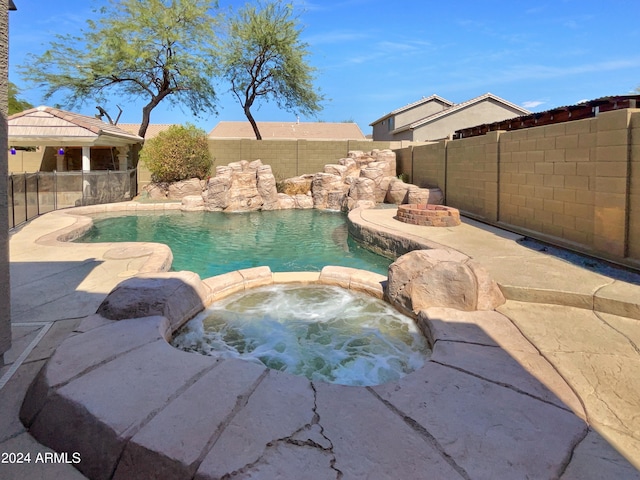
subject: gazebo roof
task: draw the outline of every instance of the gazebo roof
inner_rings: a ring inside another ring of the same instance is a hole
[[[8,117],[8,145],[17,146],[120,146],[142,143],[145,139],[94,117],[82,115],[46,106],[41,106],[12,115]]]

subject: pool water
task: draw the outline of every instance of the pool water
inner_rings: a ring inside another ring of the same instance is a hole
[[[236,213],[210,212],[138,212],[134,214],[102,214],[92,216],[95,224],[87,233],[75,241],[88,243],[105,242],[156,242],[166,244],[171,248],[174,258],[172,267],[174,271],[187,270],[195,272],[205,278],[241,269],[268,265],[272,271],[320,271],[325,265],[337,265],[367,270],[386,275],[391,260],[373,253],[358,245],[348,237],[346,214],[310,209]]]
[[[326,285],[271,285],[236,294],[212,305],[184,326],[175,336],[172,343],[177,348],[202,354],[242,359],[263,364],[269,368],[307,377],[311,380],[354,386],[377,385],[398,379],[423,366],[430,350],[424,336],[420,333],[412,319],[401,314],[387,303],[362,293]]]

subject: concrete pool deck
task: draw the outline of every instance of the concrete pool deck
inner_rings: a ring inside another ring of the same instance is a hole
[[[235,402],[242,394],[229,392],[232,415],[217,413],[229,421],[214,443],[228,461],[206,470],[207,458],[201,457],[200,478],[214,478],[217,473],[262,474],[264,478],[296,478],[296,474],[311,478],[379,478],[640,478],[640,378],[640,287],[597,274],[515,243],[518,236],[469,221],[458,227],[440,229],[407,225],[393,220],[394,210],[364,210],[351,213],[364,228],[461,251],[483,265],[498,283],[508,300],[498,311],[511,321],[499,323],[433,311],[431,317],[435,353],[427,367],[395,383],[370,388],[348,387],[315,383],[278,373],[248,372],[243,380],[255,386],[240,409]],[[123,279],[145,271],[163,270],[169,253],[159,245],[59,244],[50,233],[73,225],[76,219],[60,211],[33,220],[11,236],[13,349],[5,356],[0,397],[5,414],[0,420],[1,452],[31,452],[32,464],[0,464],[1,478],[84,478],[72,465],[33,463],[37,453],[49,450],[35,441],[17,418],[28,385],[60,344],[93,314],[109,292]],[[241,454],[245,430],[261,443],[261,450],[244,458]],[[290,405],[268,403],[275,393],[296,384]],[[202,376],[208,378],[222,373],[225,361]],[[305,274],[304,281],[312,281],[313,274]],[[280,281],[295,281],[295,274]],[[176,208],[167,204],[151,208]]]

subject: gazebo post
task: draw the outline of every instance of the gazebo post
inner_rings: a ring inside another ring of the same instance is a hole
[[[120,171],[126,171],[128,168],[128,153],[130,149],[129,145],[117,147],[118,167]]]
[[[64,154],[59,154],[60,150],[58,150],[56,154],[56,169],[58,172],[62,172],[66,170],[65,165],[64,158]]]
[[[90,146],[83,146],[82,149],[82,170],[85,171],[89,171],[91,170],[90,157]]]

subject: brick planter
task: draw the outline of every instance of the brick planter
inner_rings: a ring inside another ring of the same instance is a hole
[[[458,209],[447,207],[442,205],[420,204],[409,204],[405,205],[399,205],[396,217],[395,218],[399,221],[409,224],[425,226],[448,227],[457,226],[461,223]]]

